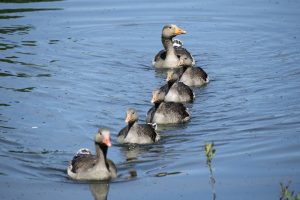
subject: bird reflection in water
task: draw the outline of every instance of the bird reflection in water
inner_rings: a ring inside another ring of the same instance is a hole
[[[107,182],[100,182],[102,183],[96,182],[98,183],[91,183],[90,186],[90,191],[91,191],[93,196],[95,200],[107,200],[108,193],[109,189],[109,183]]]
[[[158,159],[158,158],[157,154],[161,154],[163,151],[163,145],[158,144],[152,145],[142,145],[132,144],[128,144],[126,145],[122,145],[121,150],[124,156],[126,161],[121,168],[125,168],[128,173],[128,175],[127,179],[134,179],[138,176],[138,172],[136,170],[136,165],[144,165],[142,164],[147,163],[150,161],[154,161]],[[156,165],[152,167],[155,169]]]

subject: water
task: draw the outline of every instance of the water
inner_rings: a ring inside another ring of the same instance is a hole
[[[129,199],[280,199],[280,183],[292,182],[289,189],[300,192],[300,117],[300,46],[299,1],[265,1],[198,1],[190,0],[182,2],[166,1],[122,1],[71,0],[12,3],[0,2],[0,89],[1,93],[0,132],[0,199],[51,199],[55,198],[100,199]],[[118,145],[115,138],[118,132],[124,125],[125,113],[128,107],[134,107],[138,110],[142,123],[150,106],[151,90],[164,84],[164,75],[155,71],[151,65],[152,58],[162,47],[160,40],[161,27],[167,23],[174,23],[187,30],[188,34],[179,37],[194,56],[198,65],[204,68],[212,81],[204,88],[195,88],[196,100],[189,107],[193,118],[189,124],[165,128],[161,131],[162,140],[154,145],[139,146],[135,148]],[[107,126],[112,132],[113,146],[107,155],[118,165],[119,177],[108,185],[104,183],[80,183],[69,180],[66,174],[66,167],[75,152],[82,147],[93,149],[93,139],[98,127]],[[205,143],[215,143],[216,154],[213,158],[210,170],[203,150]]]

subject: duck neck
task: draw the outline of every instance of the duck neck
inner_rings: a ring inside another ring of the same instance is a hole
[[[161,102],[155,102],[154,105],[155,109],[158,109],[159,105],[160,107]]]
[[[162,43],[166,51],[166,57],[171,56],[176,56],[177,58],[175,50],[173,45],[172,38],[168,38],[162,37]]]
[[[131,121],[133,122],[128,122],[127,131],[125,136],[126,138],[128,134],[133,125],[137,122],[135,121]]]
[[[169,80],[168,82],[167,80],[168,88],[169,90],[176,81],[174,80]]]
[[[104,165],[102,166],[106,166],[106,157],[108,148],[107,145],[100,143],[102,144],[98,143],[95,143],[96,151],[96,155],[98,162],[99,163]]]
[[[181,69],[179,75],[178,80],[180,80],[180,79],[185,72],[190,66],[184,65],[182,67],[182,71]]]
[[[128,122],[128,129],[129,129],[134,125],[136,121],[130,121],[132,122]]]

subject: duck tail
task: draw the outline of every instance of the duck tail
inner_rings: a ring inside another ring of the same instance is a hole
[[[185,110],[187,114],[187,116],[182,120],[185,122],[189,121],[191,119],[191,115],[188,108],[185,109],[187,110]]]
[[[210,80],[208,75],[205,81],[207,83],[209,83]]]
[[[82,148],[78,150],[76,154],[76,156],[85,155],[92,155],[91,151],[89,149],[85,148]]]
[[[176,47],[183,47],[183,42],[178,39],[175,39],[171,42],[173,42],[173,46]]]
[[[157,130],[157,123],[147,123],[152,126],[154,130]]]

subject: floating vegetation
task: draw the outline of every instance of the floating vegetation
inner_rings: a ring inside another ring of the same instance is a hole
[[[281,189],[281,193],[280,200],[300,200],[300,192],[297,193],[299,194],[295,194],[295,192],[293,191],[289,191],[289,187],[291,182],[290,182],[286,185],[285,185],[282,183],[280,183]]]

